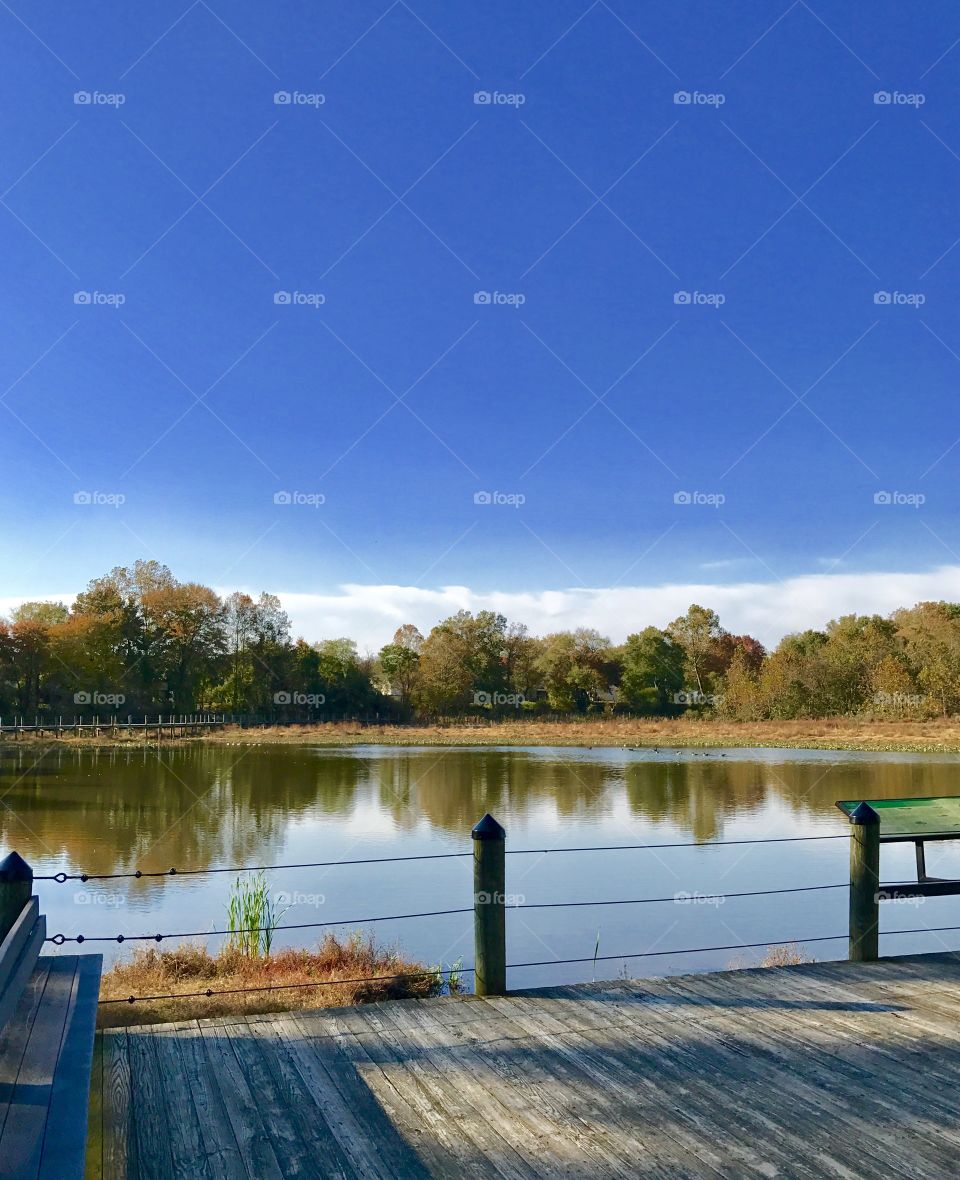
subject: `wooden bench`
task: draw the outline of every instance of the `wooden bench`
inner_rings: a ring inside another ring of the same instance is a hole
[[[0,1175],[5,1180],[83,1180],[88,1101],[102,957],[98,955],[39,956],[46,936],[46,923],[32,890],[33,878],[29,867],[14,851],[0,863]]]

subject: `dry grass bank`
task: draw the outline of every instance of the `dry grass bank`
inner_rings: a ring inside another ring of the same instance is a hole
[[[441,994],[447,985],[443,978],[422,964],[412,962],[395,949],[378,947],[372,938],[357,935],[342,941],[328,934],[316,950],[290,949],[255,959],[229,947],[212,956],[203,946],[186,944],[168,951],[152,947],[136,950],[131,959],[120,962],[102,976],[100,1000],[178,993],[176,998],[146,1002],[101,1004],[98,1010],[98,1027],[105,1028],[176,1021],[204,1017],[242,1015],[357,1004],[395,998],[427,997]],[[182,993],[307,984],[316,981],[324,986],[287,986],[287,990],[237,992],[233,994],[188,996]],[[456,991],[460,985],[454,975],[449,988]],[[406,976],[379,982],[376,976]]]
[[[527,720],[399,726],[362,726],[351,723],[255,729],[227,728],[200,740],[214,744],[311,743],[332,746],[379,744],[402,746],[567,746],[672,748],[695,747],[769,747],[883,750],[960,751],[960,718],[923,721],[890,721],[850,719],[739,722],[710,719],[589,718],[557,721]]]
[[[765,747],[934,752],[960,752],[960,717],[919,721],[874,720],[853,718],[744,722],[697,718],[651,719],[625,717],[546,720],[473,721],[423,725],[363,725],[351,723],[243,728],[233,726],[193,738],[162,740],[161,747],[195,745],[313,744],[333,747],[372,744],[399,746],[562,746],[662,748],[707,747]],[[16,740],[9,734],[0,739],[5,745],[32,744],[90,747],[140,747],[145,741],[141,734],[93,737],[36,738],[28,734]],[[157,746],[155,734],[147,744]]]

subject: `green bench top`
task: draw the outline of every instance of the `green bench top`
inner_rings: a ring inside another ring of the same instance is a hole
[[[840,800],[836,805],[849,817],[861,802],[865,802],[880,815],[880,840],[885,842],[925,839],[939,839],[960,838],[960,796],[952,797],[899,798],[873,800]]]

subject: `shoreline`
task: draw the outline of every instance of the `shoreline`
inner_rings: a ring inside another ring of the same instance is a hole
[[[879,721],[848,719],[743,722],[712,720],[617,718],[508,721],[413,725],[364,725],[349,722],[249,728],[231,726],[196,736],[145,741],[139,734],[52,737],[29,734],[0,736],[0,751],[24,746],[112,749],[181,748],[193,746],[306,745],[335,748],[368,745],[403,747],[428,746],[457,748],[502,746],[506,747],[669,748],[772,748],[880,752],[960,753],[960,717],[927,721]]]

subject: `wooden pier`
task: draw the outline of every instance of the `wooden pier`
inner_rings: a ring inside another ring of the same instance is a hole
[[[0,720],[0,739],[11,735],[15,740],[22,736],[35,736],[44,738],[117,736],[122,733],[142,734],[146,740],[153,737],[159,740],[164,736],[179,738],[193,736],[223,728],[228,722],[225,715],[210,714],[202,715],[182,715],[172,714],[136,719],[131,716],[122,719],[117,716],[100,717],[50,718],[34,717],[31,723],[24,718]]]
[[[960,1146],[960,954],[942,954],[558,987],[497,997],[396,1001],[367,1006],[145,1026],[100,1033],[94,1067],[87,1175],[108,1180],[173,1176],[273,1180],[295,1176],[412,1180],[416,1177],[587,1178],[782,1177],[931,1178],[956,1175]]]

